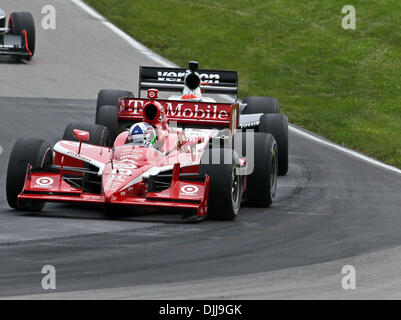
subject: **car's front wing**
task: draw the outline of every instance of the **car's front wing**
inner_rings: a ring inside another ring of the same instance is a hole
[[[104,194],[94,194],[86,192],[80,188],[72,186],[63,179],[63,174],[62,170],[34,170],[30,167],[28,167],[23,190],[18,197],[18,201],[23,201],[30,200],[48,202],[63,202],[100,204],[133,206],[167,208],[174,208],[180,211],[184,210],[193,212],[196,218],[206,218],[208,211],[209,187],[209,178],[207,175],[202,178],[190,180],[180,177],[180,171],[179,164],[175,164],[170,187],[160,192],[148,192],[143,196],[134,196],[130,195],[129,189],[116,192],[108,196]]]
[[[13,56],[24,59],[29,60],[32,58],[32,53],[29,48],[26,31],[23,31],[23,34],[20,36],[5,34],[3,41],[0,45],[0,56],[4,55],[9,56]]]

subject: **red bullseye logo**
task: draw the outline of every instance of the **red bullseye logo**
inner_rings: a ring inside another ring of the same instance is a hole
[[[40,186],[45,187],[52,185],[54,181],[52,178],[48,177],[41,177],[36,180],[36,184]]]
[[[191,195],[196,194],[199,190],[199,188],[197,186],[193,185],[186,185],[182,187],[181,188],[181,192],[186,195]]]
[[[147,91],[147,95],[148,99],[149,99],[153,100],[158,98],[158,90],[156,89],[148,89]]]

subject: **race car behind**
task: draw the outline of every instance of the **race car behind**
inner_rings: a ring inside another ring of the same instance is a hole
[[[0,56],[11,56],[21,60],[31,60],[35,52],[35,46],[36,36],[34,19],[30,12],[15,12],[11,14],[8,20],[8,27],[6,24],[7,21],[5,12],[0,9]]]

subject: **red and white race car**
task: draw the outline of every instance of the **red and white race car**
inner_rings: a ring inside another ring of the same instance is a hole
[[[256,97],[247,98],[244,103],[217,103],[214,99],[202,96],[205,92],[237,95],[238,75],[233,71],[199,70],[196,62],[190,62],[189,69],[140,67],[139,97],[135,99],[132,92],[113,90],[103,90],[99,93],[95,124],[73,123],[68,125],[61,140],[53,148],[45,141],[32,138],[17,140],[10,155],[7,177],[7,199],[11,207],[20,210],[41,210],[46,202],[67,202],[100,204],[111,210],[123,212],[128,207],[148,207],[173,208],[182,214],[182,218],[199,220],[207,217],[220,220],[233,220],[238,214],[242,201],[252,206],[267,207],[273,202],[276,192],[278,174],[286,174],[288,169],[288,125],[286,116],[279,113],[276,99]],[[136,123],[145,123],[153,128],[156,134],[151,144],[138,143],[131,139],[130,129]],[[159,99],[159,91],[178,91],[182,94],[165,99]],[[140,94],[145,88],[148,96],[141,99]]]

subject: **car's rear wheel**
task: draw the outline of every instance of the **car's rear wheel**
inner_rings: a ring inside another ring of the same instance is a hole
[[[21,192],[24,185],[28,164],[32,165],[35,168],[43,168],[53,164],[53,153],[51,145],[44,140],[32,138],[21,138],[16,141],[11,152],[7,171],[6,188],[6,192],[8,204],[13,208],[19,210],[23,210],[40,211],[44,206],[45,202],[30,200],[18,201],[18,196]]]
[[[233,220],[237,217],[240,208],[241,198],[241,180],[238,174],[238,163],[232,149],[219,149],[206,149],[202,157],[199,171],[201,175],[207,174],[209,177],[209,193],[208,216],[209,219],[218,220],[224,220],[228,221]]]
[[[247,174],[246,191],[246,201],[247,205],[258,207],[269,207],[274,200],[277,186],[278,154],[277,145],[275,139],[271,134],[261,133],[239,133],[234,136],[234,147],[239,156],[247,158],[247,172],[243,174]]]
[[[130,91],[120,90],[107,89],[103,89],[99,91],[97,99],[96,116],[96,124],[97,122],[100,108],[105,105],[111,105],[117,107],[119,99],[125,97],[129,97],[134,98],[134,94]]]
[[[247,105],[243,112],[243,114],[247,114],[264,113],[262,114],[278,113],[281,111],[280,110],[278,102],[276,98],[268,97],[252,96],[254,97],[247,97],[243,99],[243,103],[246,103]]]
[[[278,175],[286,175],[288,171],[289,165],[289,152],[288,129],[288,119],[286,115],[282,114],[267,114],[260,117],[259,132],[269,133],[273,135],[277,143],[278,151]]]
[[[111,141],[109,131],[105,126],[94,124],[82,123],[76,122],[78,123],[72,123],[68,124],[64,131],[63,136],[63,140],[78,141],[73,134],[73,130],[76,129],[85,131],[89,132],[89,141],[85,143],[87,143],[99,146],[111,147]]]
[[[30,52],[32,56],[30,57],[32,58],[35,52],[36,42],[36,33],[34,19],[30,12],[15,12],[10,15],[9,22],[9,26],[10,32],[14,35],[19,35],[25,37],[23,33],[24,29],[26,31],[27,43],[28,48],[27,48]]]
[[[111,105],[104,105],[99,109],[98,120],[97,118],[96,124],[104,126],[109,129],[111,145],[115,143],[114,142],[118,134],[118,111],[116,107]]]

